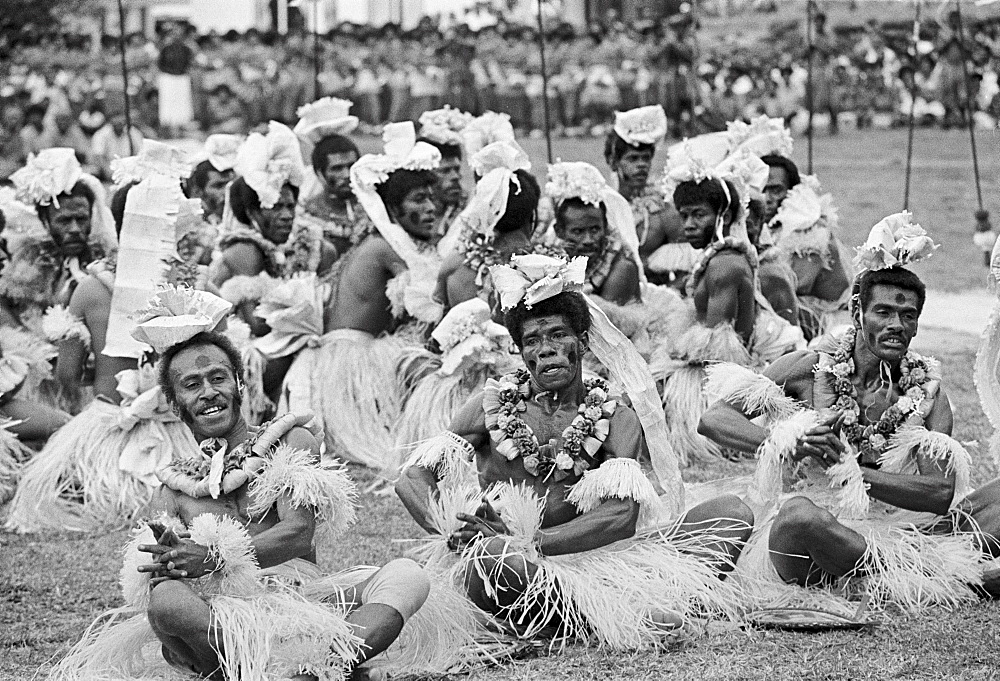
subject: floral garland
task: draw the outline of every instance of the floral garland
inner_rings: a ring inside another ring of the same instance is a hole
[[[758,267],[758,260],[755,252],[751,250],[751,246],[748,242],[730,237],[726,237],[722,240],[713,242],[704,249],[700,259],[688,278],[685,290],[687,297],[693,297],[695,290],[709,263],[714,256],[724,250],[733,250],[745,256],[753,270]]]
[[[831,376],[836,397],[835,408],[843,413],[843,423],[842,430],[848,441],[858,452],[863,461],[877,461],[886,448],[890,438],[903,423],[922,426],[924,418],[921,408],[927,400],[932,400],[929,388],[931,383],[939,379],[934,361],[909,350],[901,362],[899,388],[903,395],[885,410],[877,422],[865,425],[860,422],[861,409],[857,399],[857,391],[851,378],[855,371],[853,355],[857,330],[852,327],[844,335],[832,356],[832,364],[825,366],[817,366],[816,369]]]
[[[515,373],[505,375],[498,380],[488,379],[484,392],[484,408],[487,426],[497,451],[509,461],[522,457],[524,469],[533,476],[553,477],[557,482],[571,475],[581,475],[598,462],[594,457],[603,444],[610,430],[610,421],[618,402],[608,399],[608,383],[598,378],[584,380],[587,396],[578,409],[578,414],[562,434],[563,446],[557,453],[551,445],[541,445],[520,414],[527,410],[525,402],[531,395],[529,371],[519,368]]]
[[[494,238],[492,234],[487,235],[474,230],[468,229],[461,239],[459,248],[464,257],[463,264],[476,273],[476,284],[481,286],[491,267],[498,265],[507,264],[504,255],[493,246]],[[540,243],[536,243],[532,245],[531,253],[555,257],[566,258],[565,252],[557,246]]]

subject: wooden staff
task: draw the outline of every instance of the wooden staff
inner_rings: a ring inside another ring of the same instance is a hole
[[[132,123],[129,93],[129,76],[126,57],[125,34],[125,14],[123,4],[123,0],[117,0],[119,16],[119,26],[120,30],[119,41],[119,47],[123,80],[124,111],[126,127],[126,133],[129,147],[130,155],[135,155],[136,152],[132,135]]]
[[[541,61],[541,73],[543,85],[543,91],[542,95],[543,109],[547,155],[548,163],[553,163],[553,158],[551,134],[550,112],[548,98],[548,83],[545,52],[545,41],[544,26],[542,4],[543,0],[537,0],[538,9],[537,13],[538,27],[538,37]]]
[[[807,129],[807,173],[811,175],[813,171],[813,132],[814,100],[814,81],[813,54],[814,50],[813,29],[813,0],[807,0],[806,4],[807,32],[807,105],[808,112]]]
[[[313,49],[314,71],[314,100],[319,99],[320,95],[320,84],[319,80],[320,68],[320,61],[318,36],[318,32],[319,0],[313,0]]]
[[[912,159],[915,124],[915,101],[917,93],[915,78],[910,88],[911,102],[908,118],[908,134],[905,177],[903,210],[907,210],[909,206],[910,187],[912,168]],[[913,35],[913,69],[915,74],[918,51],[919,33],[921,14],[922,0],[915,0],[916,5]]]

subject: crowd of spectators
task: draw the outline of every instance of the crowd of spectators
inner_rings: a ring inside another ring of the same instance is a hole
[[[199,35],[174,27],[168,39],[129,35],[126,45],[132,118],[139,132],[148,135],[206,132],[244,132],[269,119],[295,123],[297,107],[325,94],[351,99],[354,113],[368,126],[417,117],[423,111],[447,104],[475,113],[490,109],[509,113],[516,128],[538,135],[544,126],[543,82],[536,28],[480,13],[473,21],[444,24],[428,19],[406,32],[391,24],[375,28],[346,23],[317,38],[302,29],[284,36],[260,31]],[[661,102],[671,121],[671,134],[678,137],[722,126],[725,121],[763,113],[787,118],[794,128],[803,126],[809,79],[803,17],[777,18],[764,41],[737,35],[708,41],[687,14],[668,19],[625,22],[613,18],[584,30],[553,21],[546,37],[550,114],[555,134],[601,134],[613,111]],[[997,83],[998,27],[994,23],[966,24],[964,52],[952,17],[924,23],[915,46],[911,24],[832,27],[818,14],[813,53],[812,99],[818,122],[835,132],[840,125],[887,126],[906,124],[912,106],[918,124],[950,126],[963,124],[965,99],[960,55],[967,53],[974,117],[981,126],[996,127],[1000,114],[1000,88]],[[34,149],[55,145],[74,146],[98,174],[105,172],[107,161],[129,146],[124,130],[121,61],[116,37],[106,36],[96,46],[86,35],[0,35],[0,181]],[[160,118],[158,73],[190,76],[193,119],[186,130],[170,129]]]

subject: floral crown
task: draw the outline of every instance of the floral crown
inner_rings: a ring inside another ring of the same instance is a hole
[[[133,338],[152,347],[160,355],[171,347],[190,339],[199,333],[217,330],[232,307],[230,303],[208,292],[168,285],[156,293],[147,303],[146,307],[136,311],[132,316],[137,326],[130,332]]]
[[[299,119],[294,128],[294,133],[307,142],[317,143],[321,139],[326,136],[335,134],[346,135],[355,130],[359,123],[358,117],[348,114],[353,102],[349,100],[331,97],[324,97],[314,102],[299,107],[296,112]]]
[[[652,105],[621,112],[615,112],[614,131],[623,141],[632,146],[656,144],[663,139],[667,131],[667,120],[665,112],[661,105]]]
[[[300,187],[306,175],[298,139],[290,128],[272,120],[268,125],[267,136],[257,133],[251,134],[239,150],[234,167],[237,174],[243,177],[246,183],[258,196],[261,206],[266,209],[274,206],[280,196],[281,188],[287,183]]]
[[[530,170],[531,164],[526,152],[516,142],[500,141],[486,146],[469,159],[470,166],[479,177],[474,194],[462,214],[462,220],[476,233],[491,236],[493,229],[505,213],[512,183],[518,192],[522,188],[515,172],[519,170]]]
[[[445,105],[442,109],[427,111],[421,114],[418,120],[420,127],[420,137],[429,141],[439,144],[461,146],[464,140],[461,133],[470,122],[474,119],[473,115]]]
[[[26,165],[12,174],[10,178],[16,190],[18,200],[35,205],[48,205],[53,202],[58,208],[58,196],[70,191],[83,175],[83,170],[74,150],[70,148],[54,147],[29,155]]]
[[[606,191],[609,187],[604,177],[596,167],[586,162],[558,162],[548,166],[548,177],[545,187],[545,192],[557,206],[566,200],[572,198],[578,198],[588,205],[599,206],[604,202]]]
[[[930,257],[938,247],[924,229],[918,224],[912,222],[912,213],[904,211],[885,217],[872,228],[864,245],[857,249],[855,264],[859,269],[859,273],[896,267],[905,267]]]
[[[470,121],[462,130],[461,134],[466,156],[470,157],[489,144],[501,141],[515,142],[514,131],[508,114],[488,111]]]
[[[818,180],[815,175],[804,175],[796,186],[789,190],[769,225],[780,225],[789,232],[804,231],[812,227],[821,219],[825,220],[826,227],[835,228],[838,223],[837,209],[833,202],[833,196],[828,193],[823,194]]]
[[[217,172],[225,172],[234,168],[239,150],[244,142],[244,138],[238,135],[226,134],[212,134],[207,137],[201,156],[197,161],[207,160]]]
[[[442,364],[440,372],[446,375],[450,375],[460,368],[467,359],[500,349],[510,338],[506,328],[492,320],[491,311],[487,302],[479,298],[474,298],[457,305],[448,312],[431,334],[432,338],[437,341],[442,351]]]
[[[569,261],[539,254],[513,255],[509,265],[496,265],[489,270],[494,288],[499,297],[502,311],[510,310],[522,302],[528,309],[537,303],[564,292],[582,292],[586,276],[587,256],[578,256]]]
[[[700,182],[707,179],[728,180],[734,185],[744,202],[748,201],[751,190],[762,191],[766,183],[769,169],[759,157],[743,149],[730,153],[727,143],[718,144],[723,138],[715,137],[716,133],[710,133],[705,140],[697,138],[686,140],[679,145],[671,148],[661,184],[661,190],[668,201],[671,201],[677,186],[685,182]]]
[[[186,178],[190,175],[191,167],[184,159],[183,153],[179,149],[163,143],[151,140],[144,140],[138,154],[134,156],[112,160],[111,165],[113,182],[117,188],[133,182],[140,182],[154,175],[160,175],[179,180]]]
[[[781,118],[770,118],[762,114],[748,123],[740,121],[732,121],[727,123],[727,132],[730,136],[733,150],[744,150],[758,157],[774,154],[790,158],[793,150],[793,140],[790,132]]]
[[[440,150],[425,142],[418,142],[413,122],[388,123],[383,129],[384,154],[366,154],[353,165],[350,170],[352,187],[357,191],[370,191],[384,182],[390,174],[398,170],[434,170],[439,166],[441,157]]]

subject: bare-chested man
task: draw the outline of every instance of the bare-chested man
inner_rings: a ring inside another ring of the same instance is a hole
[[[967,495],[969,455],[950,439],[954,420],[949,399],[940,385],[937,362],[909,351],[925,299],[925,286],[912,271],[899,267],[864,272],[856,282],[854,328],[822,349],[791,353],[772,364],[764,373],[789,397],[817,413],[811,425],[801,427],[784,463],[810,462],[795,489],[806,493],[784,498],[770,531],[768,542],[771,562],[782,580],[805,586],[829,584],[840,577],[865,577],[877,583],[869,591],[905,606],[920,606],[936,601],[953,602],[979,577],[966,574],[976,571],[977,551],[1000,556],[1000,481],[994,481]],[[723,398],[702,416],[700,431],[723,447],[754,454],[769,439],[770,431],[749,420],[760,415],[735,397]],[[822,472],[842,463],[847,456],[857,460],[865,507],[872,503],[871,513],[857,514],[857,509],[845,507]],[[891,526],[940,536],[940,545],[926,539],[919,550],[905,551],[906,532],[890,533]],[[1000,573],[987,573],[984,588],[995,596],[1000,595]],[[974,532],[975,540],[956,538],[955,532]],[[905,438],[894,453],[892,436]]]
[[[761,292],[776,313],[791,324],[797,326],[799,322],[798,302],[796,294],[796,276],[790,265],[788,256],[782,249],[773,245],[768,238],[764,243],[761,238],[765,231],[764,218],[765,204],[761,198],[751,198],[747,210],[747,218],[746,222],[748,238],[757,250],[760,261],[758,272],[758,280]]]
[[[441,161],[435,170],[438,180],[435,192],[435,199],[438,211],[438,221],[435,227],[435,238],[441,238],[466,205],[468,198],[462,180],[464,155],[462,131],[473,119],[472,115],[447,106],[441,109],[423,112],[419,119],[419,140],[436,148],[440,153]]]
[[[714,575],[730,570],[752,525],[752,513],[734,497],[719,498],[692,509],[671,533],[634,538],[642,508],[656,498],[637,461],[645,444],[638,418],[629,406],[607,394],[607,383],[583,380],[582,361],[588,341],[590,318],[586,301],[580,293],[563,292],[526,307],[522,302],[507,313],[506,322],[527,369],[488,382],[485,391],[472,397],[444,436],[440,459],[421,458],[405,469],[395,489],[417,523],[431,533],[441,532],[432,509],[439,498],[441,476],[461,466],[452,456],[474,456],[483,500],[474,513],[461,513],[447,544],[468,564],[465,586],[472,602],[526,636],[561,627],[568,636],[594,637],[604,643],[619,646],[626,640],[635,645],[656,635],[657,628],[679,623],[695,594],[675,592],[671,601],[655,573],[631,569],[630,548],[652,551],[711,526],[715,535],[715,562],[710,566],[688,557],[664,558],[661,568],[717,584]],[[540,506],[512,504],[518,485],[524,485],[530,499],[541,499]],[[610,545],[619,570],[610,575],[598,568]],[[576,569],[562,569],[552,582],[548,558],[560,556],[559,565],[576,565]],[[610,478],[628,479],[630,492],[611,492]],[[588,565],[605,576],[588,581]],[[528,586],[542,583],[552,588],[529,591]]]

